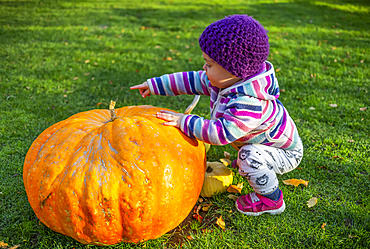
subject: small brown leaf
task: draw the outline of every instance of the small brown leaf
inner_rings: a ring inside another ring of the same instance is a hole
[[[229,153],[225,151],[224,152],[224,156],[226,159],[230,159],[231,157],[230,153]]]
[[[299,184],[302,184],[307,187],[308,186],[308,182],[310,181],[306,181],[301,179],[297,180],[299,179],[287,179],[289,180],[284,180],[283,183],[287,185],[295,185],[293,186],[298,187]]]
[[[79,79],[79,77],[74,77],[73,80],[75,80]]]
[[[197,214],[193,214],[193,218],[194,218],[200,222],[201,223],[202,223],[203,217],[201,215]]]
[[[318,201],[317,198],[314,197],[312,198],[308,201],[307,202],[307,206],[310,208],[316,205],[317,201]]]
[[[343,160],[345,159],[339,156],[336,156],[336,155],[331,158],[333,159],[339,159]]]
[[[230,185],[227,190],[227,192],[232,193],[241,193],[241,191],[243,187],[243,183],[243,182],[236,185]]]
[[[193,240],[193,237],[190,235],[186,237],[188,240]]]
[[[225,230],[225,222],[222,217],[222,214],[219,218],[215,218],[217,219],[216,224],[221,228],[224,230]]]

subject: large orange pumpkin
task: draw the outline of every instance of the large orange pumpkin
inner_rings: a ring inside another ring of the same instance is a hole
[[[109,245],[121,242],[136,242],[157,238],[179,225],[190,212],[197,200],[202,187],[205,170],[205,149],[203,143],[188,137],[176,128],[162,125],[163,121],[155,117],[160,108],[149,106],[131,106],[117,109],[113,111],[105,110],[93,110],[76,114],[65,120],[55,124],[44,131],[33,143],[26,156],[23,173],[24,184],[30,204],[38,218],[47,226],[55,231],[71,237],[85,244]]]

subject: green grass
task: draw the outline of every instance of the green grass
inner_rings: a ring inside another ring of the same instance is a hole
[[[286,212],[278,216],[246,217],[236,211],[233,203],[224,193],[207,200],[213,204],[202,225],[190,218],[173,231],[158,239],[135,245],[121,243],[109,248],[206,248],[370,248],[370,139],[370,120],[369,47],[370,5],[368,1],[332,0],[310,1],[299,0],[231,1],[224,0],[210,1],[201,0],[193,1],[168,0],[82,1],[10,1],[0,0],[0,241],[10,246],[19,245],[23,248],[98,248],[80,244],[72,239],[56,233],[39,223],[28,202],[22,179],[23,161],[30,145],[42,131],[53,124],[79,112],[97,108],[107,108],[110,99],[117,100],[117,107],[147,104],[183,111],[192,100],[191,96],[141,98],[137,91],[130,91],[129,86],[142,82],[148,78],[172,72],[201,69],[203,62],[197,39],[207,25],[230,14],[245,13],[255,16],[269,31],[271,50],[269,60],[274,63],[282,92],[280,98],[297,124],[305,149],[305,154],[299,169],[279,177],[280,181],[292,178],[309,180],[308,187],[294,187],[281,184],[287,206]],[[210,148],[208,161],[213,161],[223,157],[223,150],[229,151],[234,159],[238,153],[229,146]],[[208,99],[204,96],[193,112],[208,117]],[[226,230],[220,229],[214,222],[221,214],[226,220]],[[244,181],[243,194],[251,190],[246,181],[236,174],[235,183]],[[319,198],[316,206],[308,209],[306,202],[312,197]]]

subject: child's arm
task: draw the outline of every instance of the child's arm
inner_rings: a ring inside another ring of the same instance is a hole
[[[138,89],[140,93],[140,94],[143,98],[147,98],[145,97],[150,96],[150,92],[151,94],[149,87],[148,88],[148,84],[146,81],[141,84],[130,87],[131,90],[136,89]]]
[[[184,115],[181,119],[180,129],[187,135],[192,138],[196,138],[199,140],[215,145],[224,145],[232,143],[245,136],[260,125],[263,111],[261,100],[247,96],[237,98],[237,100],[233,100],[228,103],[221,117],[214,120],[210,120],[194,115]]]
[[[156,95],[170,96],[181,95],[210,95],[207,77],[204,71],[190,71],[188,72],[180,72],[171,74],[167,74],[162,76],[149,79],[145,82],[149,85],[148,86],[151,94]]]

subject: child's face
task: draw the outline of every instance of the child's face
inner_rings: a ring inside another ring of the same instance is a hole
[[[206,74],[211,83],[211,85],[220,88],[226,88],[231,86],[237,82],[241,79],[233,75],[213,60],[206,54],[203,51],[203,57],[205,61],[203,68],[206,72]]]

